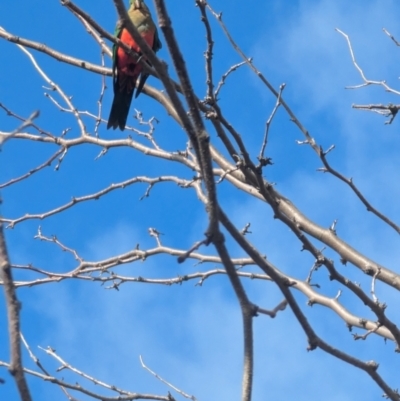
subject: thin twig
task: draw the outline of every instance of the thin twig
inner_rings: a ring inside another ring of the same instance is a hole
[[[257,310],[258,313],[264,314],[269,316],[274,319],[279,311],[284,311],[286,308],[287,304],[288,304],[286,300],[282,300],[277,306],[271,310],[269,310],[262,308],[259,307]]]
[[[14,137],[23,130],[28,127],[32,125],[33,120],[39,116],[39,111],[34,111],[19,127],[14,130],[9,134],[4,136],[0,136],[0,150],[6,141],[7,141]]]
[[[205,2],[201,0],[196,0],[196,5],[198,6],[201,13],[201,19],[205,27],[206,31],[207,48],[205,52],[206,67],[206,71],[207,79],[206,77],[207,91],[205,101],[206,103],[213,104],[215,100],[214,94],[213,67],[213,52],[214,44],[211,27],[208,19],[205,6]]]
[[[220,80],[214,93],[215,100],[216,99],[217,99],[219,94],[229,75],[235,71],[242,66],[246,64],[246,61],[242,61],[230,67],[227,72],[223,74]]]
[[[347,87],[347,88],[352,89],[354,89],[371,85],[375,85],[382,86],[385,90],[386,91],[400,96],[400,92],[395,90],[388,86],[384,80],[380,81],[371,80],[367,79],[363,71],[356,61],[354,53],[351,42],[348,35],[336,27],[335,30],[339,33],[346,39],[349,49],[353,64],[359,73],[361,77],[364,82],[362,84],[354,86]]]
[[[282,93],[286,85],[284,83],[280,85],[279,92],[276,103],[271,113],[271,114],[266,123],[266,128],[264,137],[261,149],[258,158],[260,162],[264,159],[264,154],[268,139],[268,135],[270,126],[273,119],[278,109],[281,104],[281,99]]]
[[[197,398],[186,393],[180,389],[170,383],[164,379],[152,370],[145,364],[141,355],[139,357],[142,367],[163,383],[167,385],[167,386],[171,388],[185,398],[189,399],[193,401],[197,401]]]
[[[5,183],[4,184],[0,184],[0,189],[2,189],[16,183],[21,181],[31,176],[35,173],[47,167],[51,166],[51,163],[65,150],[61,148],[61,149],[57,150],[49,159],[40,165],[32,169],[26,173],[18,177],[11,179]]]
[[[51,80],[48,76],[41,68],[31,53],[22,46],[17,44],[17,45],[28,57],[36,69],[45,81],[50,85],[50,89],[57,92],[68,106],[71,111],[74,115],[80,129],[81,135],[83,136],[87,135],[86,129],[84,124],[79,114],[76,109],[73,105],[70,97],[65,94],[61,87]]]

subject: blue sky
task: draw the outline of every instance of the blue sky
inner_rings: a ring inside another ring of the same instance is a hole
[[[337,146],[328,158],[334,167],[354,181],[372,204],[396,221],[400,213],[399,198],[400,139],[397,119],[392,125],[384,125],[384,117],[352,109],[351,104],[398,103],[396,97],[376,87],[345,91],[345,86],[363,83],[352,62],[345,39],[333,29],[339,28],[350,35],[357,60],[369,79],[385,80],[394,88],[398,88],[400,52],[382,31],[383,27],[400,39],[398,24],[399,5],[392,1],[282,1],[255,2],[253,7],[244,7],[242,1],[212,0],[211,5],[220,12],[239,45],[275,87],[285,82],[284,99],[322,147]],[[42,363],[54,374],[58,364],[38,348],[50,346],[75,367],[103,381],[131,391],[166,395],[168,389],[140,367],[139,356],[162,377],[201,401],[240,399],[242,354],[241,317],[231,287],[224,276],[208,279],[200,288],[195,281],[172,287],[127,283],[114,292],[92,282],[70,281],[19,289],[23,334]],[[146,230],[153,226],[163,233],[162,244],[184,250],[202,238],[207,222],[204,208],[193,192],[165,182],[154,187],[149,198],[139,201],[146,190],[145,184],[131,186],[96,201],[87,202],[46,220],[29,220],[6,232],[11,259],[14,264],[28,264],[62,273],[74,269],[75,259],[52,244],[33,240],[39,226],[45,236],[54,235],[67,246],[76,249],[85,260],[94,261],[129,251],[139,243],[141,250],[157,246]],[[338,234],[351,245],[388,268],[398,271],[400,249],[396,232],[366,212],[352,192],[333,177],[315,171],[322,165],[310,147],[295,144],[304,138],[281,108],[272,124],[267,151],[275,164],[264,171],[265,177],[312,219],[326,227],[338,218]],[[363,373],[317,350],[308,354],[306,338],[289,309],[272,319],[262,316],[255,319],[255,364],[254,400],[269,398],[283,400],[376,400],[382,391]],[[89,194],[132,177],[174,174],[189,180],[193,173],[185,167],[144,155],[133,149],[111,149],[104,157],[94,160],[102,148],[84,145],[70,149],[57,172],[54,164],[24,181],[1,190],[1,215],[12,219],[28,213],[41,213],[68,202],[71,197]],[[100,49],[79,23],[58,1],[38,0],[29,8],[23,0],[0,2],[0,26],[16,35],[35,40],[75,57],[100,64]],[[252,234],[249,238],[280,270],[304,280],[313,261],[286,227],[272,218],[270,207],[224,184],[218,187],[221,204],[240,229],[250,221]],[[36,123],[58,136],[65,127],[71,127],[70,138],[79,134],[75,118],[58,110],[43,94],[45,84],[26,56],[13,44],[0,39],[0,102],[16,113],[27,117],[36,108],[42,113]],[[221,106],[242,136],[251,155],[258,155],[265,123],[276,101],[251,71],[243,67],[230,76],[220,95]],[[399,361],[392,344],[375,337],[355,343],[342,321],[333,312],[317,305],[310,309],[302,293],[295,296],[318,333],[338,347],[364,360],[376,359],[380,364],[380,372],[393,388],[398,388]],[[205,33],[193,1],[166,1],[197,95],[201,98],[206,94],[204,66]],[[76,107],[96,114],[102,77],[33,52],[42,69],[71,96]],[[0,155],[0,184],[22,174],[48,159],[56,147],[17,140],[7,142]],[[154,136],[161,147],[173,151],[185,149],[186,136],[159,105],[142,94],[132,105],[148,119],[154,116],[159,120]],[[167,278],[216,267],[187,262],[180,266],[174,257],[161,256],[114,269],[119,273],[138,277]],[[215,81],[240,59],[213,20],[215,40]],[[114,29],[116,14],[111,0],[81,0],[76,2],[109,31]],[[251,300],[263,307],[272,309],[282,298],[273,283],[245,281]],[[28,378],[34,399],[51,400],[64,397],[57,387]],[[398,321],[398,294],[377,283],[379,301],[388,303],[388,315]],[[327,251],[342,273],[359,282],[368,293],[371,281],[350,266],[342,267],[336,255]],[[8,361],[7,335],[3,294],[0,301],[0,358]],[[314,276],[324,294],[334,298],[341,285],[330,282],[323,268]],[[13,381],[5,370],[0,370],[0,377],[8,379],[0,388],[0,400],[17,400]],[[347,293],[340,298],[351,312],[370,319],[371,313]],[[10,132],[19,124],[0,110],[0,132]],[[112,99],[111,78],[107,78],[108,87],[103,102],[103,118],[107,118]],[[125,138],[127,133],[107,131],[103,123],[99,132],[102,139]],[[64,370],[61,376],[73,382],[87,383]],[[165,45],[159,54],[173,70]],[[229,240],[231,256],[244,256]],[[83,116],[89,132],[93,132],[94,120]],[[210,130],[212,144],[221,147],[217,135]],[[160,89],[161,84],[151,77],[148,82]],[[25,354],[26,367],[35,367]],[[149,146],[143,137],[134,139]],[[129,124],[138,126],[132,116]]]

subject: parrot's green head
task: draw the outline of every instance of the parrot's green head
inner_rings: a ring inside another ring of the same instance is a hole
[[[142,9],[144,11],[149,13],[149,10],[143,0],[130,0],[130,7],[133,7],[133,9]]]

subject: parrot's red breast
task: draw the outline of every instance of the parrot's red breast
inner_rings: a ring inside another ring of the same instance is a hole
[[[136,63],[134,59],[129,55],[120,47],[117,50],[117,69],[120,76],[120,87],[127,85],[127,89],[129,92],[133,90],[135,86],[136,80],[142,71],[143,67],[140,63]],[[140,53],[140,49],[133,38],[126,29],[123,29],[120,38],[121,41],[129,46],[138,53]],[[149,46],[153,48],[154,36],[154,32],[143,32],[142,36]],[[126,78],[131,77],[131,80]]]

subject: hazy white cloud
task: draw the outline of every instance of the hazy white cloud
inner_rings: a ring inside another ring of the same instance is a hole
[[[379,1],[359,1],[351,2],[322,0],[324,1],[300,1],[297,10],[286,13],[284,25],[280,19],[276,26],[266,28],[266,32],[256,47],[256,58],[268,72],[276,74],[275,78],[287,83],[286,96],[294,96],[297,102],[303,105],[303,113],[307,110],[311,114],[325,107],[339,107],[343,105],[343,86],[363,83],[352,63],[346,41],[334,28],[339,28],[349,35],[352,41],[356,57],[368,77],[377,80],[392,78],[396,65],[388,63],[387,59],[395,53],[396,49],[390,39],[382,33],[382,28],[397,29],[397,19],[392,7],[386,7]],[[365,96],[365,90],[356,92],[358,97]],[[269,51],[265,52],[265,43],[269,44]]]

